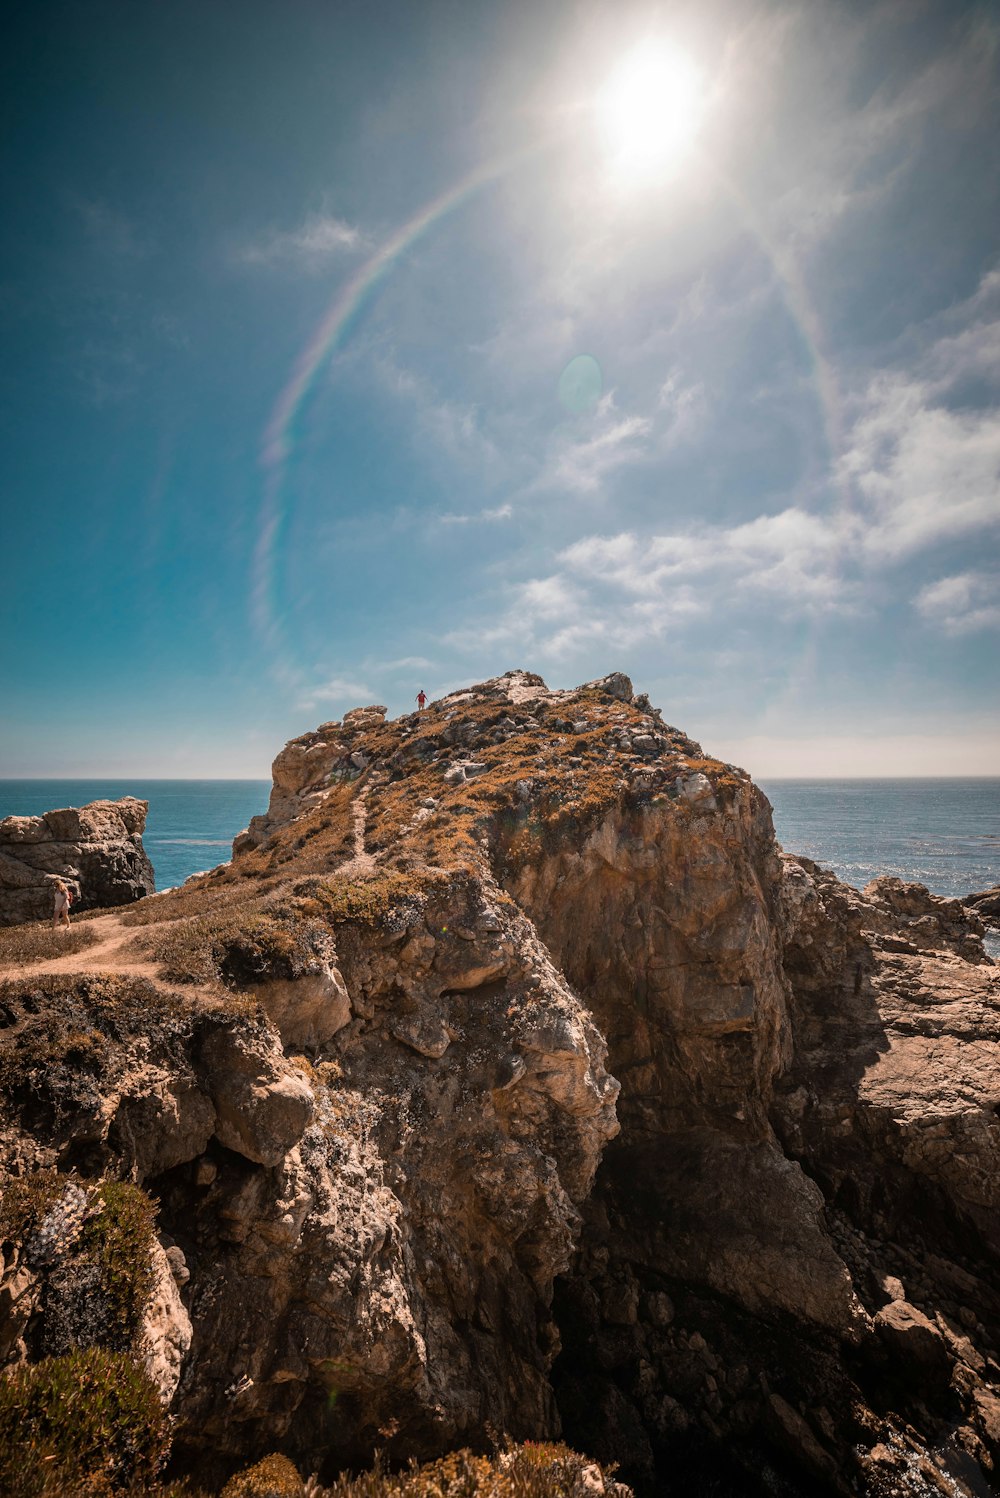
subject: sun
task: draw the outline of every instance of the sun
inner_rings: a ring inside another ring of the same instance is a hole
[[[599,128],[615,179],[626,184],[648,182],[673,171],[687,154],[695,138],[704,113],[705,95],[702,75],[689,56],[665,43],[650,40],[641,44],[621,60],[597,98],[597,116]]]

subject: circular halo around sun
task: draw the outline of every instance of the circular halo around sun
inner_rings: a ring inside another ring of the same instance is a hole
[[[689,151],[700,126],[705,106],[703,75],[688,55],[664,42],[649,39],[636,47],[621,60],[597,98],[597,122],[615,180],[627,185],[651,181],[673,171]]]

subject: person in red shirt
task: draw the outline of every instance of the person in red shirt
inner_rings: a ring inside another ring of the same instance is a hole
[[[425,708],[427,699],[424,691],[421,688],[416,697],[416,699],[418,706],[418,711],[423,711]]]

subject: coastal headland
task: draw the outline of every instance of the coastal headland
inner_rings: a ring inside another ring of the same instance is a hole
[[[987,958],[975,909],[885,877],[858,891],[775,843],[768,800],[743,770],[707,755],[618,673],[564,692],[516,670],[389,722],[381,706],[361,707],[290,742],[275,759],[269,810],[235,840],[232,860],[172,891],[95,914],[29,951],[17,929],[0,934],[2,1149],[0,1360],[23,1381],[85,1356],[108,1355],[145,1372],[173,1423],[170,1471],[213,1494],[237,1471],[275,1452],[322,1488],[344,1470],[488,1450],[491,1438],[568,1444],[584,1455],[555,1492],[728,1493],[980,1494],[995,1486],[1000,1443],[1000,969]],[[94,1491],[129,1491],[136,1464]],[[157,1479],[167,1441],[143,1478]]]

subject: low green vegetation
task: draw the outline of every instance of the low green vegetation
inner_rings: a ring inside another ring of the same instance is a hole
[[[107,1495],[138,1491],[157,1480],[167,1457],[171,1430],[154,1385],[126,1354],[91,1348],[13,1368],[0,1377],[0,1493],[15,1498],[54,1498],[72,1494],[76,1498],[103,1498]]]
[[[155,1231],[156,1207],[141,1189],[128,1183],[107,1180],[96,1189],[93,1214],[85,1223],[81,1239],[81,1257],[95,1262],[99,1269],[101,1297],[107,1307],[107,1319],[102,1342],[122,1350],[136,1349],[143,1316],[152,1288],[152,1249]]]

